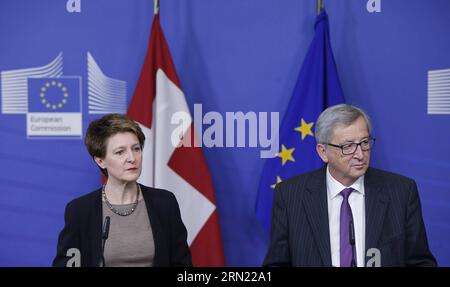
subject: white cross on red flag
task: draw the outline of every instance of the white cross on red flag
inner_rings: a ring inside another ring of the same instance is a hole
[[[174,193],[180,206],[181,215],[188,232],[188,243],[190,247],[194,266],[224,266],[224,257],[216,206],[215,197],[211,176],[202,151],[200,147],[193,147],[179,146],[181,139],[174,145],[172,137],[174,126],[171,122],[172,114],[183,111],[188,117],[188,124],[184,121],[182,133],[186,139],[195,138],[194,125],[171,56],[168,46],[161,28],[158,14],[154,16],[148,49],[135,92],[129,107],[127,115],[132,119],[139,123],[146,137],[146,142],[143,152],[143,168],[142,173],[138,181],[145,185],[169,190]]]

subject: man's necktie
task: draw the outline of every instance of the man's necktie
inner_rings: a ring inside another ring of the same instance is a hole
[[[353,258],[353,247],[355,243],[354,240],[354,235],[353,236],[353,243],[351,240],[351,233],[354,234],[353,224],[353,218],[351,208],[348,201],[349,196],[353,190],[352,188],[347,188],[342,190],[340,194],[342,195],[343,199],[341,207],[340,216],[340,266],[345,267],[356,266],[356,258]]]

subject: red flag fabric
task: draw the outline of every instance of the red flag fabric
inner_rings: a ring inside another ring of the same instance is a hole
[[[210,173],[201,148],[181,146],[181,141],[192,138],[195,142],[195,129],[171,56],[167,43],[160,25],[159,15],[155,15],[153,21],[148,49],[138,82],[127,115],[132,119],[139,123],[146,136],[146,142],[143,152],[144,157],[142,173],[138,181],[145,185],[166,189],[174,193],[180,206],[181,215],[188,232],[188,243],[191,249],[194,266],[224,266],[223,246],[221,238],[214,191]],[[174,128],[172,116],[180,111],[186,116],[182,126],[182,135],[178,138],[171,136]]]

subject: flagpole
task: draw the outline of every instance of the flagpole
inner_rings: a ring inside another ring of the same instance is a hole
[[[321,10],[323,7],[323,0],[317,0],[317,15],[319,15]]]
[[[154,0],[154,15],[158,15],[159,13],[159,0]]]

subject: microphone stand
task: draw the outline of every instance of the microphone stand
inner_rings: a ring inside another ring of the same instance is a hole
[[[357,267],[356,262],[356,254],[355,237],[355,233],[353,220],[351,220],[350,223],[350,227],[349,229],[350,233],[349,240],[350,238],[350,243],[352,247],[352,254],[351,267]]]
[[[102,237],[102,241],[101,256],[100,260],[99,267],[105,267],[104,249],[105,247],[106,240],[108,239],[109,233],[110,221],[110,217],[106,215],[105,220],[103,226]]]

